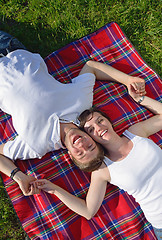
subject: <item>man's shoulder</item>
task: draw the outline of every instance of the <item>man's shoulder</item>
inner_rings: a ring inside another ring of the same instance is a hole
[[[82,83],[86,84],[84,83],[89,83],[90,85],[95,83],[95,79],[96,79],[94,74],[92,73],[82,73],[84,74],[80,74],[76,77],[72,79],[72,83],[78,83],[82,84]]]

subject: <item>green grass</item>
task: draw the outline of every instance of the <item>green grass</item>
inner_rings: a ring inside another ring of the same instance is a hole
[[[39,52],[44,58],[53,51],[62,47],[67,44],[96,30],[109,22],[114,21],[118,22],[130,40],[148,64],[159,74],[161,74],[161,29],[161,1],[157,0],[74,0],[12,0],[0,0],[0,29],[5,31],[15,36],[32,52]],[[0,201],[0,240],[3,239],[17,240],[25,239],[25,236],[21,230],[19,232],[19,224],[15,224],[16,220],[15,215],[4,192],[3,186],[1,182],[0,193],[1,198]]]
[[[24,240],[25,238],[25,234],[23,230],[20,226],[20,224],[18,220],[15,216],[10,200],[7,197],[1,182],[0,187],[0,239],[7,240]]]

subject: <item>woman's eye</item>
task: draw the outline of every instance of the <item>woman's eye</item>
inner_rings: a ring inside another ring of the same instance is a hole
[[[89,133],[92,133],[93,131],[93,129],[91,127],[89,130]]]
[[[98,123],[100,123],[104,120],[102,119],[100,119],[99,118]]]

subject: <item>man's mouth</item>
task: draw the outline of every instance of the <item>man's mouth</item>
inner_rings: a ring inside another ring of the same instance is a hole
[[[73,144],[76,144],[82,137],[78,135],[76,135],[73,139]]]
[[[102,138],[108,131],[109,130],[104,130],[106,131],[103,131],[100,135]]]

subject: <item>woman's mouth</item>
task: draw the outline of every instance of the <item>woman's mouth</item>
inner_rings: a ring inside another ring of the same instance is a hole
[[[102,138],[108,131],[109,130],[104,130],[106,131],[103,131],[100,135]]]

